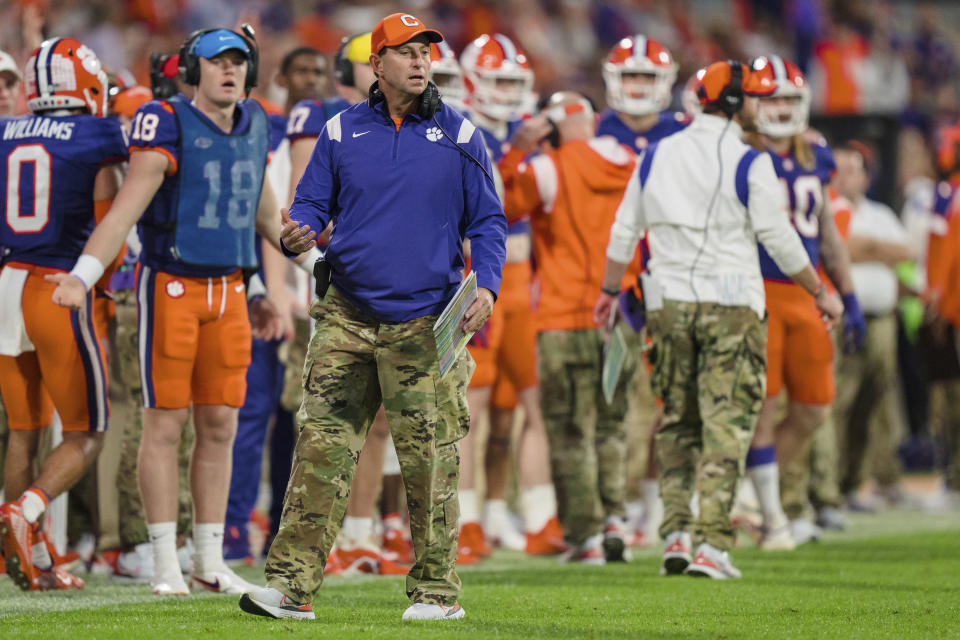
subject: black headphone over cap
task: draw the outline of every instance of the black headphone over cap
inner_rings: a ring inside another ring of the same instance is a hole
[[[354,76],[353,63],[346,55],[346,50],[349,44],[362,33],[357,35],[349,36],[343,38],[334,58],[334,75],[336,80],[339,84],[344,86],[355,87],[355,80]]]
[[[253,87],[257,86],[259,59],[259,50],[257,45],[253,28],[245,22],[242,26],[242,34],[231,30],[218,28],[193,31],[182,46],[179,53],[179,72],[184,82],[189,85],[198,86],[200,78],[200,68],[199,57],[195,52],[195,48],[199,39],[209,33],[217,31],[228,31],[237,35],[247,44],[248,52],[248,63],[244,86],[244,92],[248,94]]]
[[[739,61],[727,60],[731,75],[730,81],[720,92],[717,99],[708,102],[711,104],[715,104],[723,113],[729,117],[740,111],[744,103],[743,80],[743,65]],[[705,86],[701,83],[697,89],[698,97],[702,100],[708,100]]]

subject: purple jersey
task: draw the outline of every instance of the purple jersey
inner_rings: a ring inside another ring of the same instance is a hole
[[[315,100],[311,99],[298,102],[291,110],[287,124],[286,135],[291,142],[304,137],[318,137],[329,119],[344,109],[350,106],[348,102],[340,98],[329,98],[325,100]]]
[[[3,120],[0,124],[0,156],[6,158],[5,166],[0,172],[0,191],[5,197],[4,218],[0,225],[0,262],[14,260],[45,267],[69,270],[73,267],[95,225],[94,202],[94,186],[97,173],[105,165],[124,161],[127,157],[126,139],[118,119],[79,114],[64,116],[29,115]]]
[[[690,121],[683,113],[665,111],[661,112],[657,121],[649,130],[642,132],[634,131],[621,119],[615,111],[608,109],[601,115],[596,134],[598,136],[610,135],[614,137],[622,144],[632,149],[635,153],[639,154],[648,146],[687,127]]]
[[[212,145],[212,138],[200,137],[193,140],[181,140],[179,124],[172,105],[164,101],[151,101],[139,108],[133,122],[130,144],[131,153],[139,151],[153,151],[163,153],[170,161],[166,177],[140,220],[139,233],[143,246],[141,262],[155,270],[188,277],[218,277],[235,271],[237,267],[224,267],[192,264],[175,258],[171,249],[174,243],[181,179],[188,179],[178,175],[181,150],[188,150],[193,147],[203,149]],[[198,109],[195,113],[210,127],[211,135],[238,137],[244,136],[250,130],[252,101],[242,100],[238,104],[234,114],[234,126],[230,134],[225,134]],[[206,180],[206,176],[191,176],[191,179]]]
[[[783,156],[768,150],[774,165],[776,173],[787,192],[791,222],[799,235],[814,268],[819,267],[819,227],[821,212],[829,203],[825,201],[824,188],[829,182],[835,168],[832,152],[826,145],[815,144],[811,146],[814,157],[814,166],[810,169],[804,168],[792,154]],[[764,279],[782,282],[793,282],[790,278],[780,270],[761,244],[758,249],[761,269]]]

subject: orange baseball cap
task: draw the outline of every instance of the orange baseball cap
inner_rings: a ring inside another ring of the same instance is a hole
[[[427,28],[419,19],[410,14],[402,13],[394,13],[382,19],[374,28],[371,33],[371,51],[378,54],[384,47],[401,45],[421,34],[426,34],[430,42],[437,43],[445,39],[439,31]]]
[[[752,73],[747,65],[734,61],[724,61],[713,63],[707,67],[700,80],[700,85],[696,88],[702,106],[718,101],[723,90],[729,86],[733,80],[731,64],[740,65],[741,69],[741,84],[743,94],[753,96],[764,96],[772,94],[777,88],[776,82],[769,78],[758,73]]]

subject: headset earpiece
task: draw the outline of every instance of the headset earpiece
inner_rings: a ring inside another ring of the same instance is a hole
[[[428,82],[427,86],[420,98],[420,105],[418,111],[419,116],[423,119],[429,119],[442,110],[442,101],[438,87],[432,82]]]
[[[198,86],[200,78],[200,67],[199,58],[194,51],[197,41],[205,34],[220,30],[229,31],[225,29],[206,29],[192,32],[180,49],[179,56],[179,72],[182,79],[187,85]],[[248,50],[248,62],[244,90],[247,94],[257,84],[259,57],[259,51],[255,40],[247,35],[248,31],[244,28],[244,34],[234,32],[246,43]],[[252,33],[253,29],[249,27],[249,33]]]
[[[728,59],[728,64],[730,68],[731,76],[730,82],[720,93],[718,99],[720,108],[728,117],[732,117],[736,113],[743,107],[744,101],[742,63]]]
[[[336,81],[342,86],[355,87],[355,82],[353,67],[353,63],[346,55],[346,48],[355,36],[343,38],[334,58],[334,73]]]

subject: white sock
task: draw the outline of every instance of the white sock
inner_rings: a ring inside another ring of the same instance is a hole
[[[779,479],[779,473],[777,461],[752,467],[748,472],[754,486],[763,516],[765,525],[768,530],[779,528],[786,524],[787,519],[780,502]]]
[[[470,489],[459,491],[459,507],[460,511],[459,524],[461,527],[467,523],[478,522],[480,521],[477,499],[477,494],[476,490]]]
[[[179,572],[179,564],[177,556],[176,537],[176,522],[161,522],[157,523],[147,523],[147,529],[150,540],[154,563],[155,575],[159,575],[167,568],[175,566]]]
[[[497,523],[504,522],[509,520],[509,516],[507,508],[506,501],[501,499],[485,500],[484,506],[483,523],[488,528],[491,523]]]
[[[224,564],[223,557],[223,545],[224,523],[194,523],[193,527],[194,555],[194,571],[198,574],[203,574],[211,570],[219,568]]]
[[[555,517],[557,513],[556,495],[553,484],[548,483],[523,489],[521,497],[525,529],[527,533],[537,533],[543,530],[551,518]]]
[[[32,563],[38,568],[45,571],[51,569],[53,566],[53,560],[45,544],[42,540],[33,544],[31,549]]]
[[[626,518],[628,523],[631,528],[635,529],[640,527],[643,521],[644,511],[644,504],[643,500],[631,500],[626,502],[625,508],[626,512]]]
[[[22,494],[20,501],[21,509],[24,517],[28,522],[32,524],[36,523],[47,507],[47,502],[41,497],[40,490],[35,488],[30,488]]]
[[[374,523],[372,518],[368,518],[345,516],[341,530],[341,534],[344,539],[365,544],[372,536]]]

